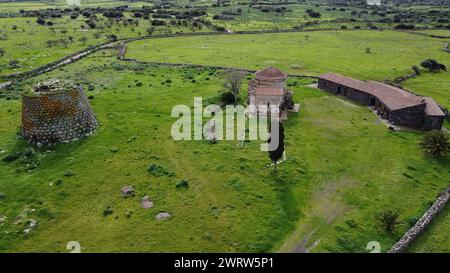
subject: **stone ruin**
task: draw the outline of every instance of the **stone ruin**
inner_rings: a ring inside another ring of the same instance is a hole
[[[81,87],[68,82],[57,80],[48,80],[37,84],[29,92],[25,92],[22,96],[22,122],[21,135],[31,143],[39,146],[44,145],[50,145],[54,143],[73,141],[90,135],[95,131],[98,126],[97,120],[85,95]]]

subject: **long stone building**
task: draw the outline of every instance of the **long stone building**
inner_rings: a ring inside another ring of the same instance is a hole
[[[319,76],[318,87],[333,94],[343,96],[360,104],[373,107],[377,114],[382,118],[387,120],[390,124],[404,126],[422,130],[441,130],[445,118],[445,114],[431,97],[421,97],[399,88],[373,81],[363,81],[357,80],[334,73],[328,73]]]

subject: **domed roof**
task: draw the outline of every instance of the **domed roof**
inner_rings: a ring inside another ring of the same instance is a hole
[[[261,79],[272,80],[283,79],[287,77],[287,75],[275,67],[270,66],[256,72],[256,78]]]

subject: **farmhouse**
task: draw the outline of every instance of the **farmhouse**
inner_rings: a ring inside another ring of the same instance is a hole
[[[332,73],[327,73],[319,77],[318,87],[321,89],[337,95],[341,95],[350,99],[362,105],[371,106],[380,117],[387,120],[390,124],[410,127],[415,129],[428,130],[441,129],[445,116],[443,112],[433,99],[429,97],[421,97],[399,88],[373,81],[362,81]]]
[[[292,92],[286,88],[285,81],[288,75],[274,67],[267,67],[255,73],[255,79],[250,80],[248,84],[248,103],[250,106],[254,106],[254,112],[250,114],[263,115],[267,115],[267,112],[271,110],[271,106],[277,106],[279,107],[281,119],[287,119],[287,111],[298,112],[299,105],[294,103],[292,99]],[[267,111],[260,108],[263,106],[267,106]]]

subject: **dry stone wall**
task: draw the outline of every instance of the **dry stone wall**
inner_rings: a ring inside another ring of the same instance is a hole
[[[31,95],[23,95],[22,102],[22,126],[21,131],[23,137],[33,144],[42,145],[46,145],[58,142],[65,142],[79,139],[93,133],[98,126],[97,120],[81,87],[78,87],[68,91],[42,93],[38,93]]]
[[[389,253],[398,253],[402,252],[416,239],[419,234],[421,234],[439,212],[443,210],[443,209],[450,199],[450,186],[442,193],[431,207],[417,222],[389,251]]]

